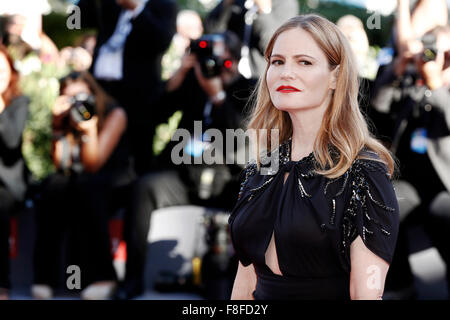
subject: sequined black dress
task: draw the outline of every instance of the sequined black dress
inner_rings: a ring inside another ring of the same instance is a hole
[[[253,264],[257,275],[257,284],[253,296],[257,299],[349,299],[350,244],[359,235],[370,250],[389,263],[392,259],[398,231],[398,205],[395,193],[384,164],[373,160],[357,159],[343,176],[331,180],[313,172],[315,160],[312,153],[299,161],[290,161],[291,139],[279,147],[279,169],[274,175],[264,175],[257,171],[256,164],[250,162],[244,171],[238,201],[231,214],[229,221],[233,245],[239,259],[244,266]],[[272,272],[265,262],[265,253],[273,233],[279,266],[282,276]],[[364,156],[372,159],[378,157],[374,152],[363,150]],[[284,177],[286,172],[290,173],[284,184]]]

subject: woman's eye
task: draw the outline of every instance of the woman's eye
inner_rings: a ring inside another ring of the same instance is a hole
[[[302,59],[299,63],[303,65],[312,65],[309,61],[303,60]]]
[[[280,60],[272,60],[271,64],[274,65],[281,65],[283,62]]]

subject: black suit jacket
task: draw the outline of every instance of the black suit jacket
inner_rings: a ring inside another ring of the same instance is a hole
[[[24,96],[19,96],[11,101],[4,111],[0,113],[0,187],[5,186],[13,195],[17,201],[23,201],[27,190],[28,178],[28,171],[22,153],[22,137],[28,117],[29,109],[29,99]]]

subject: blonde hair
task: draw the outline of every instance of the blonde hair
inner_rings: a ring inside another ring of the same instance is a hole
[[[264,74],[260,78],[256,89],[252,95],[256,97],[248,121],[247,129],[256,129],[256,136],[257,163],[260,167],[261,138],[259,134],[260,129],[278,129],[280,143],[286,142],[292,135],[292,123],[287,112],[277,109],[271,101],[266,81],[266,76],[269,65],[269,58],[276,40],[280,34],[287,30],[301,28],[310,34],[327,57],[331,71],[339,65],[339,71],[334,92],[327,110],[324,115],[320,129],[314,145],[314,155],[318,165],[316,172],[330,178],[339,177],[349,169],[355,159],[368,157],[359,154],[364,147],[378,154],[378,158],[373,159],[384,163],[387,167],[388,173],[392,176],[395,164],[390,152],[377,140],[373,137],[368,128],[366,121],[359,108],[358,101],[358,86],[357,68],[353,54],[347,40],[340,30],[331,22],[315,13],[293,17],[277,29],[268,43],[265,53],[267,64]],[[268,150],[271,150],[271,139],[270,130],[268,130],[267,142]]]

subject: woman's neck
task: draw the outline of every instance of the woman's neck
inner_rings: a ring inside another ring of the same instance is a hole
[[[291,112],[290,116],[292,123],[293,131],[292,138],[291,161],[297,161],[308,155],[313,151],[316,138],[321,127],[324,114],[328,106],[328,102],[327,102],[318,107],[299,110],[295,112]]]

